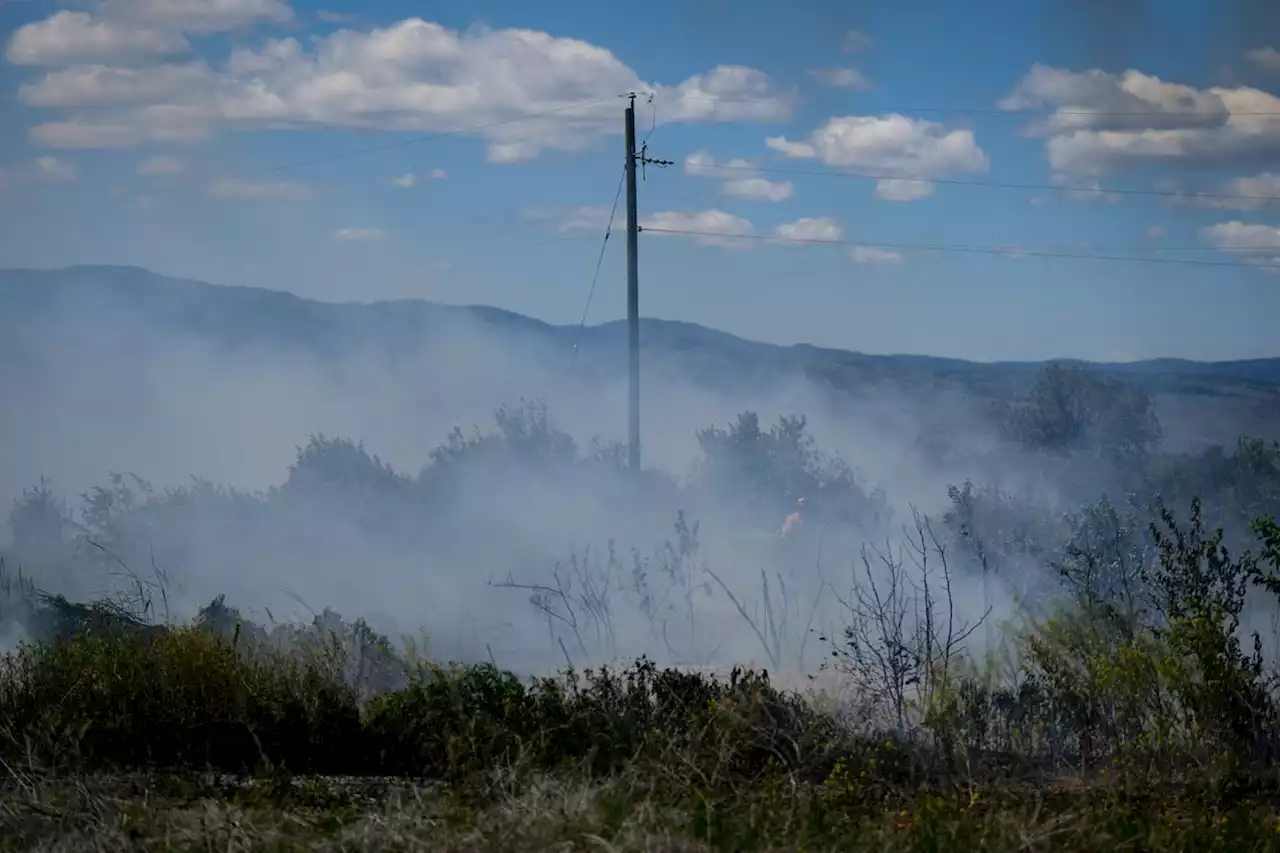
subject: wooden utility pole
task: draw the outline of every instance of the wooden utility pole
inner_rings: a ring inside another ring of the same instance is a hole
[[[627,199],[627,295],[629,354],[629,427],[628,460],[630,469],[638,474],[640,467],[639,329],[638,237],[640,230],[637,211],[637,166],[654,165],[663,167],[673,165],[673,161],[648,158],[646,145],[642,146],[640,152],[636,151],[635,112],[635,94],[631,92],[625,114],[626,179]]]
[[[630,470],[638,473],[640,469],[639,315],[638,302],[639,298],[638,267],[637,170],[635,119],[635,95],[631,94],[625,113],[626,176],[627,208],[627,307],[629,350],[629,427],[628,458]]]

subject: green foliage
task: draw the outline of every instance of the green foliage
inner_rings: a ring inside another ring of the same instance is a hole
[[[0,664],[0,756],[8,765],[84,769],[191,767],[238,772],[275,768],[304,772],[399,774],[458,781],[483,776],[503,767],[518,771],[564,769],[598,774],[616,773],[636,762],[686,761],[725,783],[757,776],[774,764],[798,771],[839,744],[839,729],[799,698],[773,688],[763,674],[736,671],[726,680],[657,667],[643,660],[625,671],[600,670],[526,683],[490,665],[403,667],[404,686],[363,696],[349,681],[337,646],[297,644],[288,648],[271,647],[219,601],[206,609],[198,626],[148,631],[102,624],[67,638],[24,646]]]
[[[780,516],[791,510],[798,496],[805,496],[809,515],[879,531],[890,519],[885,495],[877,490],[867,494],[845,461],[819,451],[803,416],[785,416],[767,430],[763,429],[757,414],[747,410],[725,428],[711,426],[699,431],[696,437],[703,456],[695,469],[695,483],[713,501],[769,520],[770,525],[780,522]]]
[[[998,423],[1007,438],[1030,450],[1061,454],[1085,451],[1119,457],[1140,455],[1161,441],[1162,432],[1150,395],[1133,386],[1114,379],[1104,378],[1088,371],[1051,365],[1041,372],[1025,398],[998,410]]]
[[[298,772],[324,771],[342,763],[352,744],[360,741],[359,713],[354,694],[342,684],[326,677],[320,667],[283,659],[247,658],[216,636],[192,628],[144,635],[138,632],[83,634],[69,640],[24,647],[0,663],[0,751],[10,764],[34,760],[49,767],[203,767],[238,772],[280,764]]]

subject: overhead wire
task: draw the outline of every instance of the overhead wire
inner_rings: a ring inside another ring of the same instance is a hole
[[[619,180],[601,245],[582,314],[570,357],[569,370],[573,369],[583,336],[589,311],[598,282],[612,230],[613,225],[625,180],[626,172],[624,168]]]
[[[1061,184],[1043,184],[934,177],[857,171],[836,167],[828,171],[762,166],[726,164],[699,164],[698,169],[752,172],[822,178],[835,178],[933,184],[1021,190],[1070,192],[1100,196],[1115,195],[1150,196],[1189,199],[1203,199],[1265,203],[1280,203],[1280,196],[1273,196],[1170,190],[1108,187]]]
[[[1029,115],[1057,115],[1111,117],[1202,117],[1206,114],[1183,111],[1151,110],[1106,110],[1071,108],[1033,107],[1006,108],[1001,107],[877,107],[875,113],[939,113],[1022,116]],[[729,103],[778,104],[781,98],[752,98],[703,94],[680,93],[673,96],[679,99],[717,101]],[[1232,116],[1280,116],[1280,110],[1225,110],[1215,115]]]
[[[1249,269],[1280,269],[1280,263],[1271,261],[1252,263],[1176,258],[1112,255],[1099,253],[1058,251],[1016,246],[988,246],[964,244],[936,244],[791,237],[774,234],[736,234],[703,230],[642,226],[641,233],[650,233],[689,236],[720,240],[740,240],[777,243],[808,244],[848,247],[903,249],[930,252],[951,252],[998,255],[1009,257],[1029,257],[1090,260]],[[1280,247],[1268,247],[1273,251],[1280,255]]]

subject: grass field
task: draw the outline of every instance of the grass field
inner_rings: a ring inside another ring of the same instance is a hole
[[[1200,751],[1170,736],[1158,749],[1110,741],[1089,761],[1081,754],[974,749],[970,733],[950,742],[937,726],[902,737],[869,737],[810,698],[776,689],[760,674],[736,672],[725,680],[641,663],[621,672],[596,672],[526,683],[491,666],[455,667],[400,663],[399,687],[369,697],[343,677],[338,643],[285,652],[249,648],[237,631],[229,638],[201,626],[152,631],[98,622],[91,631],[10,655],[0,675],[0,753],[6,770],[0,802],[0,850],[333,850],[887,850],[891,851],[1280,850],[1280,789],[1270,768],[1234,757],[1221,739]]]

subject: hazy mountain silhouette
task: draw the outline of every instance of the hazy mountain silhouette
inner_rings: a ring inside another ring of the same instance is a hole
[[[40,346],[47,330],[68,318],[68,311],[88,311],[103,305],[118,313],[104,315],[101,335],[110,336],[112,317],[124,316],[147,327],[193,335],[217,346],[232,348],[260,346],[287,347],[325,359],[372,348],[392,355],[417,351],[431,338],[467,321],[513,342],[525,342],[551,355],[560,350],[568,360],[576,342],[580,358],[593,372],[623,370],[625,363],[625,323],[612,322],[579,330],[577,326],[558,326],[492,307],[446,305],[420,300],[368,303],[326,303],[268,289],[218,285],[166,277],[138,267],[80,266],[53,270],[0,270],[0,355],[20,360],[26,347]],[[982,363],[924,355],[871,355],[802,344],[783,346],[751,341],[691,323],[644,318],[641,336],[645,352],[667,358],[692,380],[724,385],[750,384],[785,375],[802,375],[838,390],[856,393],[861,385],[889,383],[920,391],[941,385],[958,386],[979,396],[1004,397],[1023,387],[1043,362]],[[1271,394],[1280,390],[1280,358],[1217,362],[1163,358],[1127,363],[1060,362],[1124,376],[1159,393],[1181,395]]]

